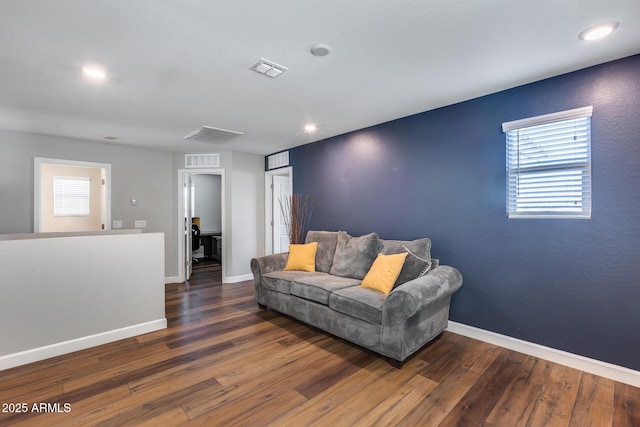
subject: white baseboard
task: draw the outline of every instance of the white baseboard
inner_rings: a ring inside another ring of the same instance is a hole
[[[610,379],[637,387],[640,387],[640,371],[633,370],[628,368],[593,359],[518,339],[452,321],[449,320],[448,331],[486,342],[529,355]]]
[[[236,283],[250,280],[254,279],[252,274],[244,274],[246,275],[232,276],[226,276],[222,278],[222,283]],[[178,276],[170,276],[165,278],[165,284],[181,283],[182,282]]]
[[[236,283],[251,280],[253,280],[253,275],[251,274],[244,274],[246,275],[232,276],[226,276],[222,279],[222,283]]]
[[[74,339],[42,347],[32,349],[8,355],[0,356],[0,371],[50,358],[96,346],[166,328],[167,324],[166,318],[156,320],[126,327],[97,334]]]

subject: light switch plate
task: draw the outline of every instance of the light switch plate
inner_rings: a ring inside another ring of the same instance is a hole
[[[123,227],[123,221],[121,220],[113,220],[112,223],[112,228],[115,229],[122,229]]]
[[[147,227],[147,223],[146,220],[135,220],[134,225],[135,228],[145,228]]]

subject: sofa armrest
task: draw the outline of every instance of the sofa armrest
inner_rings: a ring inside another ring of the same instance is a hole
[[[262,275],[274,271],[284,269],[288,258],[288,253],[279,253],[251,259],[250,264],[256,286],[261,284]]]
[[[463,281],[461,273],[456,269],[450,266],[440,265],[423,276],[419,277],[404,284],[394,289],[386,298],[383,307],[383,323],[389,324],[396,324],[405,320],[417,313],[421,308],[431,304],[436,301],[452,294],[460,288]]]

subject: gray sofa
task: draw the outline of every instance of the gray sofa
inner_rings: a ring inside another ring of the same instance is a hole
[[[315,258],[315,272],[284,270],[289,254],[283,253],[251,259],[251,267],[254,278],[256,301],[261,308],[270,308],[387,357],[392,365],[400,368],[406,359],[438,335],[447,327],[451,295],[462,286],[462,274],[453,267],[441,265],[430,255],[431,243],[429,239],[403,241],[379,239],[375,233],[353,238],[344,232],[310,231],[306,237],[306,242],[318,242]],[[379,252],[385,254],[408,252],[402,269],[393,289],[387,295],[359,286]]]

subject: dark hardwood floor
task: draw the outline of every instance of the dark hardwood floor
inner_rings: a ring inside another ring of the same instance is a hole
[[[462,336],[446,332],[410,360],[400,371],[390,366],[385,360],[337,338],[313,330],[290,318],[258,308],[254,300],[252,282],[221,285],[219,264],[209,263],[196,268],[190,282],[166,286],[166,314],[169,324],[167,329],[0,372],[0,398],[4,411],[0,415],[0,425],[49,426],[118,425],[155,426],[193,425],[212,426],[243,425],[252,426],[395,426],[640,426],[640,389]],[[26,412],[16,414],[16,404],[27,403]]]

